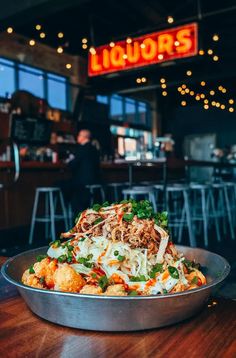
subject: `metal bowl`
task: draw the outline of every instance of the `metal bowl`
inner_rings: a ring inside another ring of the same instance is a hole
[[[8,260],[2,267],[2,273],[5,279],[17,287],[21,295],[31,310],[39,316],[49,321],[62,325],[82,329],[104,331],[129,331],[149,329],[165,326],[187,319],[197,313],[205,304],[213,289],[226,278],[230,271],[230,267],[228,263],[225,259],[218,255],[205,250],[181,246],[177,246],[178,252],[183,252],[184,256],[190,260],[194,259],[202,265],[203,271],[207,278],[207,285],[192,290],[179,293],[154,296],[123,297],[111,296],[88,295],[38,289],[23,285],[21,279],[23,272],[34,262],[37,255],[46,253],[47,247],[40,248],[24,252]]]

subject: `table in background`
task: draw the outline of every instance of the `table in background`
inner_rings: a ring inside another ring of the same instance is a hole
[[[236,301],[220,299],[210,301],[200,314],[186,321],[168,327],[146,331],[117,333],[88,331],[69,328],[53,324],[38,317],[30,311],[16,289],[0,276],[0,357],[27,358],[35,357],[39,358],[52,357],[59,358],[127,357],[131,358],[162,357],[174,358],[179,357],[208,357],[217,357],[232,358],[236,356]],[[4,262],[4,258],[0,258],[0,264]]]

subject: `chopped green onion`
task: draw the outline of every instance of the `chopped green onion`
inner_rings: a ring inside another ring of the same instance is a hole
[[[41,262],[43,259],[47,258],[47,255],[38,255],[36,258],[37,262]]]
[[[195,276],[194,277],[191,281],[192,284],[197,284],[198,282],[198,278],[199,277]]]
[[[97,276],[97,274],[96,273],[92,273],[91,276],[91,277],[95,279]]]
[[[58,257],[58,262],[63,263],[66,261],[67,261],[67,257],[65,254]]]
[[[103,218],[100,218],[96,219],[93,223],[93,225],[95,225],[103,221]]]
[[[48,245],[52,246],[56,247],[56,248],[61,246],[61,241],[60,240],[56,240],[52,242]]]
[[[105,201],[102,205],[102,207],[106,207],[110,206],[110,205],[108,201]]]
[[[117,259],[121,262],[123,262],[125,260],[125,256],[119,255],[118,255]]]
[[[43,275],[42,278],[41,276],[39,280],[41,284],[44,284],[45,282],[45,277]]]
[[[80,240],[81,242],[85,240],[86,238],[87,237],[82,237]]]
[[[94,204],[92,208],[93,210],[98,212],[101,208],[101,205],[99,204]]]
[[[163,289],[163,294],[168,294],[168,291],[165,289]]]
[[[34,268],[32,267],[35,265],[31,265],[29,268],[29,272],[30,274],[34,274],[35,272]]]
[[[114,256],[118,256],[119,255],[119,251],[115,250],[114,252]]]
[[[178,270],[174,267],[173,266],[169,266],[168,269],[169,272],[171,277],[175,279],[179,279],[179,274]]]
[[[127,213],[123,215],[123,220],[127,221],[128,222],[132,221],[134,217],[134,213]]]
[[[108,279],[106,275],[102,276],[101,276],[98,281],[99,286],[103,289],[101,290],[104,290],[108,284]]]
[[[127,294],[130,296],[137,296],[138,294],[138,292],[134,290],[131,291]]]
[[[153,266],[152,270],[149,275],[151,278],[155,278],[156,277],[156,273],[160,272],[161,274],[163,271],[163,265],[158,263],[157,264]]]
[[[144,276],[146,275],[141,275],[139,276],[131,276],[130,279],[131,282],[136,282],[145,281],[149,280]]]

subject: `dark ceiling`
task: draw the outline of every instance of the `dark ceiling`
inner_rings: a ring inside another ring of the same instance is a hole
[[[147,81],[143,88],[149,89],[159,87],[160,76],[165,76],[169,81],[169,85],[178,85],[184,78],[195,86],[199,79],[214,83],[223,80],[233,90],[236,73],[235,65],[236,61],[236,5],[235,0],[214,1],[206,0],[184,0],[180,2],[175,0],[88,0],[21,0],[20,2],[15,0],[7,4],[0,15],[0,20],[3,26],[13,26],[15,31],[42,42],[56,48],[60,45],[64,46],[64,51],[74,55],[87,56],[87,50],[83,50],[81,41],[84,37],[88,38],[88,44],[95,46],[138,34],[169,27],[194,21],[199,21],[199,47],[207,51],[210,47],[220,59],[215,63],[210,55],[198,56],[192,58],[164,64],[151,66],[140,70],[126,72],[113,78],[105,77],[91,79],[89,83],[98,91],[117,91],[121,90],[132,91],[139,88],[134,80],[139,76],[147,76]],[[42,31],[46,33],[46,38],[42,40],[38,37],[40,32],[35,29],[36,24],[42,24]],[[171,26],[166,20],[169,15],[174,16],[174,22]],[[214,33],[219,34],[220,39],[217,43],[211,39]],[[193,73],[192,78],[186,78],[186,72],[190,68]],[[57,32],[64,32],[64,39],[58,39]]]

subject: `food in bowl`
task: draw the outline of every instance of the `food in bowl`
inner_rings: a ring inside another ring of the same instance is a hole
[[[76,224],[70,231],[62,234],[60,239],[51,243],[46,255],[42,255],[23,273],[22,282],[26,285],[37,288],[84,294],[115,296],[142,296],[172,293],[190,290],[206,284],[206,279],[197,263],[190,261],[177,251],[168,233],[167,212],[155,213],[149,201],[145,200],[137,202],[133,200],[125,200],[111,205],[107,202],[102,205],[96,204],[91,208],[80,213],[76,219]]]

